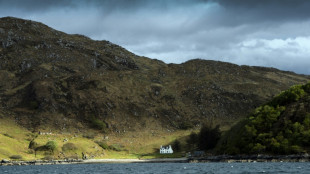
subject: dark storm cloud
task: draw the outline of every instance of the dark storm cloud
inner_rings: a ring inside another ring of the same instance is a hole
[[[98,40],[102,39],[111,41],[124,47],[137,54],[157,58],[169,63],[180,63],[192,58],[198,58],[220,60],[240,64],[264,66],[273,66],[281,69],[310,74],[310,63],[309,59],[310,51],[310,1],[306,0],[84,0],[13,0],[7,1],[0,0],[0,16],[13,16],[40,21],[52,27],[66,32],[83,34]]]
[[[21,10],[28,11],[32,11],[32,12],[36,11],[40,11],[49,10],[54,8],[73,7],[75,3],[74,2],[73,0],[0,0],[0,7],[3,8],[15,8]]]
[[[277,20],[302,19],[309,18],[310,12],[309,8],[310,6],[310,1],[306,0],[235,0],[83,0],[14,0],[0,0],[0,5],[3,7],[18,8],[24,10],[32,10],[36,11],[47,10],[53,8],[74,8],[81,5],[92,6],[104,10],[119,10],[123,11],[145,9],[155,9],[163,11],[179,7],[190,8],[191,5],[200,5],[213,3],[217,4],[223,8],[224,15],[229,14],[239,15],[238,19],[230,20],[235,21],[239,19],[248,22],[258,20]],[[255,17],[254,19],[249,17]]]
[[[8,0],[0,0],[0,5],[3,7],[15,7],[20,9],[29,10],[39,10],[37,11],[46,10],[52,8],[75,7],[81,5],[93,5],[98,8],[114,10],[118,9],[119,10],[135,10],[141,8],[155,8],[163,10],[167,8],[171,8],[175,6],[195,3],[200,1],[198,0]]]
[[[242,20],[240,21],[249,22],[279,21],[278,22],[289,20],[302,20],[309,19],[310,15],[310,11],[309,9],[310,5],[310,1],[306,0],[295,0],[297,1],[291,0],[220,0],[216,2],[221,6],[230,13]]]
[[[279,22],[289,20],[300,20],[309,19],[310,13],[310,1],[306,0],[227,0],[83,0],[8,0],[0,0],[0,4],[1,8],[15,8],[28,11],[41,11],[62,8],[78,8],[76,7],[86,8],[92,6],[102,12],[133,12],[139,10],[154,10],[160,13],[164,11],[164,13],[177,8],[181,8],[185,11],[196,5],[214,4],[218,4],[218,13],[211,17],[216,20],[212,21],[212,24],[217,25],[239,25],[243,23],[250,23],[272,21]],[[204,17],[208,19],[208,15]]]

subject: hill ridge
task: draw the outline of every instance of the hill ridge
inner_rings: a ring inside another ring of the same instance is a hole
[[[310,79],[307,75],[300,75],[271,68],[240,66],[229,63],[207,60],[192,60],[179,64],[167,64],[158,60],[154,60],[136,55],[119,46],[107,41],[94,41],[85,36],[77,35],[69,35],[51,28],[43,24],[32,21],[14,18],[0,18],[0,76],[2,80],[0,84],[0,100],[1,112],[10,112],[12,118],[25,127],[34,131],[45,129],[54,129],[64,131],[84,131],[90,128],[95,128],[103,131],[123,133],[128,131],[149,130],[164,130],[195,129],[203,122],[212,120],[223,125],[228,125],[245,116],[256,107],[279,92],[293,85],[305,83]],[[1,115],[8,117],[5,113]]]

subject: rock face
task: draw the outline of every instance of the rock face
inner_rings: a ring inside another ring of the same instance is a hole
[[[74,129],[81,130],[90,126],[102,126],[111,131],[118,132],[134,131],[142,129],[157,129],[168,128],[168,130],[193,128],[205,121],[218,121],[222,124],[228,124],[232,121],[245,116],[254,108],[282,90],[286,89],[295,84],[305,83],[309,80],[309,76],[286,72],[271,68],[240,66],[228,63],[203,60],[194,60],[179,64],[166,64],[160,61],[137,56],[121,47],[106,41],[94,41],[84,36],[78,35],[70,35],[54,30],[43,24],[31,21],[8,17],[0,19],[0,115],[14,118],[18,123],[31,129],[56,128],[60,130]]]

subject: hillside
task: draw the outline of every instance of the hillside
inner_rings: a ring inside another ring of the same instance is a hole
[[[32,131],[47,130],[51,129],[72,132],[82,132],[90,127],[96,127],[106,132],[114,132],[123,133],[128,131],[149,130],[172,130],[193,128],[205,121],[211,120],[229,125],[236,120],[244,117],[253,109],[266,101],[279,92],[288,88],[292,85],[306,83],[310,76],[300,75],[271,68],[240,66],[228,63],[204,60],[193,60],[180,64],[166,64],[160,61],[137,56],[121,47],[106,41],[95,41],[80,35],[69,35],[37,22],[8,17],[0,19],[0,103],[2,115],[13,119],[19,124]]]
[[[220,146],[218,149],[219,153],[238,154],[289,154],[309,152],[310,148],[310,83],[303,85],[296,85],[278,95],[269,102],[259,107],[247,118],[235,126],[229,131],[226,134],[219,144]]]

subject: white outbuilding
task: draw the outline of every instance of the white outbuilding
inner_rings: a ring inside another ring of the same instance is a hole
[[[160,154],[172,154],[173,153],[173,149],[172,149],[171,145],[167,146],[161,146],[160,149]]]

